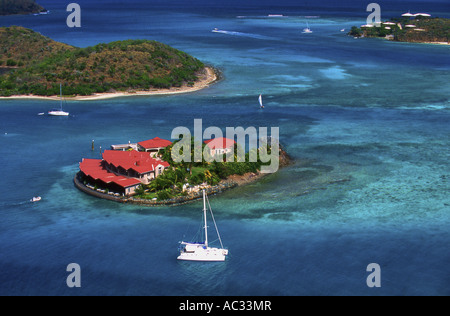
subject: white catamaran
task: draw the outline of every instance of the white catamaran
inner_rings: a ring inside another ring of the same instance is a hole
[[[48,112],[48,115],[53,116],[69,116],[69,113],[64,111],[63,112],[62,104],[63,100],[62,95],[62,86],[60,83],[60,108],[59,110],[55,110],[57,109]]]
[[[220,242],[221,248],[209,247],[208,243],[207,214],[206,201],[207,203],[207,196],[205,190],[203,190],[203,206],[204,228],[204,232],[205,238],[204,242],[190,243],[192,242],[180,242],[180,254],[177,259],[179,260],[196,261],[225,261],[226,256],[228,255],[228,250],[224,248],[222,243],[218,229],[208,200],[208,204],[212,219]]]

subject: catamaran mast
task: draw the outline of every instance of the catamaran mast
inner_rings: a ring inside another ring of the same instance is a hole
[[[205,240],[205,247],[208,247],[208,241],[207,224],[207,217],[206,200],[206,193],[204,189],[203,190],[203,202],[204,206],[203,210],[204,214],[204,218]]]

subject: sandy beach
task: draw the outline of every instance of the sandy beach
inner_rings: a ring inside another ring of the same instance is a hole
[[[205,88],[218,80],[218,76],[214,69],[210,67],[205,67],[205,73],[200,75],[199,76],[199,80],[192,86],[185,86],[167,89],[158,89],[142,91],[134,91],[122,92],[124,91],[109,93],[99,93],[87,96],[65,97],[65,100],[74,101],[88,101],[108,99],[120,97],[135,96],[142,96],[165,95],[188,93],[194,92]],[[55,100],[59,100],[60,96],[47,96],[25,95],[14,95],[7,97],[0,97],[0,99],[32,99]]]
[[[450,45],[450,42],[420,42],[424,44],[428,44],[443,45]]]

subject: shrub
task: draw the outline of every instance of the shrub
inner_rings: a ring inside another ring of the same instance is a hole
[[[12,67],[13,67],[17,66],[17,62],[12,59],[8,59],[7,62],[7,66]]]
[[[170,193],[168,191],[164,190],[159,192],[158,191],[157,196],[158,200],[167,200],[171,198],[172,197]]]

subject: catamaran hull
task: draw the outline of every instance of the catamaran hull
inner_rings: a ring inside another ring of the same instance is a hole
[[[197,255],[185,254],[181,254],[177,259],[179,260],[188,261],[192,261],[211,262],[221,262],[225,261],[225,256],[223,255],[204,255],[206,256]]]
[[[49,114],[47,115],[54,116],[69,116],[69,113],[60,111],[52,111],[47,113]]]
[[[226,255],[228,255],[228,250],[226,249],[205,247],[204,245],[198,244],[182,244],[185,246],[180,252],[180,254],[177,259],[179,260],[194,261],[225,261]]]

